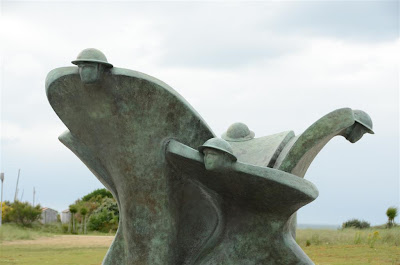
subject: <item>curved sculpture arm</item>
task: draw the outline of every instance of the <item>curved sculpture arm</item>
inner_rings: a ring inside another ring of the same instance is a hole
[[[99,159],[95,157],[94,153],[88,146],[83,143],[77,138],[72,135],[68,130],[59,136],[59,140],[67,147],[78,157],[108,190],[112,193],[114,197],[119,204],[119,198],[117,190],[109,172],[104,167]]]
[[[171,140],[168,145],[166,151],[166,157],[169,162],[174,165],[176,169],[195,179],[207,187],[227,199],[236,201],[250,208],[256,209],[260,211],[268,211],[289,217],[292,214],[301,207],[317,198],[318,194],[317,188],[310,182],[285,172],[271,168],[255,166],[238,162],[233,163],[231,169],[220,172],[213,172],[205,169],[202,155],[197,151],[175,140]]]
[[[342,135],[348,140],[353,143],[359,140],[365,132],[368,132],[367,128],[359,124],[355,118],[353,109],[348,108],[343,108],[334,111],[324,116],[313,124],[302,134],[298,137],[294,138],[285,148],[280,155],[274,167],[278,169],[295,175],[303,178],[307,170],[314,159],[323,147],[334,137],[338,135]],[[354,133],[356,130],[358,134],[358,137],[354,137]]]

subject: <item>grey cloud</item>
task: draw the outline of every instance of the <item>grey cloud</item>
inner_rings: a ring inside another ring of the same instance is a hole
[[[167,48],[160,61],[162,64],[186,67],[229,68],[241,67],[262,60],[267,60],[297,52],[303,49],[311,38],[334,38],[346,41],[369,42],[391,41],[398,37],[398,2],[371,2],[367,1],[357,2],[307,2],[264,3],[258,3],[237,5],[215,4],[186,6],[181,8],[180,13],[176,13],[171,21],[170,28],[166,27],[163,31],[164,35],[163,43]]]
[[[7,4],[4,9],[10,14],[19,14],[37,22],[44,27],[49,27],[49,42],[60,45],[55,39],[64,41],[64,46],[76,45],[77,39],[85,46],[87,42],[95,45],[105,38],[116,47],[128,48],[122,44],[133,39],[132,48],[138,55],[143,50],[148,53],[153,49],[163,47],[162,51],[154,49],[154,53],[161,52],[160,56],[156,62],[164,67],[222,68],[226,69],[241,67],[264,60],[268,60],[300,51],[308,45],[307,38],[320,37],[341,38],[352,41],[381,41],[392,40],[398,36],[398,2],[345,2],[347,1],[331,2],[301,1],[303,2],[264,2],[242,3],[157,2],[145,3],[141,2],[63,3],[51,3]],[[140,38],[147,33],[158,36],[157,44],[146,42]],[[148,21],[147,32],[136,32],[142,21]],[[46,15],[40,15],[45,11]]]
[[[260,23],[270,25],[275,17],[272,13],[274,5],[259,5],[258,3],[250,5],[240,4],[234,5],[216,3],[205,5],[201,4],[181,9],[181,13],[176,14],[168,27],[163,28],[163,43],[166,47],[165,51],[160,60],[160,64],[178,67],[223,68],[232,68],[241,67],[255,62],[278,57],[290,53],[295,52],[303,48],[304,44],[299,38],[296,43],[289,36],[282,36],[272,28],[262,28]]]
[[[277,45],[274,43],[258,40],[254,36],[250,36],[244,42],[234,40],[230,41],[227,36],[220,35],[222,36],[218,39],[214,38],[212,42],[207,41],[207,38],[202,42],[196,45],[194,45],[195,40],[191,39],[190,37],[180,40],[180,44],[168,50],[160,60],[160,64],[176,67],[189,67],[212,68],[224,68],[222,69],[241,67],[257,62],[278,57],[288,53],[294,52],[300,48],[293,45],[290,48],[288,44],[281,43],[281,45]]]
[[[303,33],[310,35],[328,36],[342,38],[357,41],[382,41],[393,40],[399,37],[399,27],[398,23],[399,15],[399,1],[317,1],[307,2],[300,2],[292,3],[285,8],[274,26],[279,29],[288,33]]]

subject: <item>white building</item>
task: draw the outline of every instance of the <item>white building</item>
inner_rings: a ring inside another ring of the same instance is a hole
[[[42,208],[42,210],[40,222],[44,224],[52,223],[53,222],[57,222],[57,219],[58,211],[55,210],[50,208],[44,207],[46,208]]]
[[[71,214],[69,209],[67,209],[61,212],[61,220],[62,224],[68,224],[70,222],[71,218]]]

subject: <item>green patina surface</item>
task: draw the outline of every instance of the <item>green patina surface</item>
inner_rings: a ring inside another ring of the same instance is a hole
[[[318,193],[314,185],[302,178],[311,162],[325,144],[335,135],[342,135],[352,142],[357,142],[365,132],[372,133],[372,122],[367,113],[346,108],[335,111],[318,120],[297,138],[292,131],[254,139],[254,134],[243,124],[234,124],[223,137],[228,143],[218,139],[206,143],[199,153],[196,149],[215,135],[192,107],[176,92],[166,84],[150,76],[130,70],[113,67],[99,50],[89,49],[83,51],[73,63],[79,67],[67,67],[55,69],[48,74],[46,81],[46,92],[51,106],[69,130],[60,136],[60,140],[77,155],[103,184],[110,190],[117,201],[120,212],[120,223],[116,236],[104,259],[103,264],[280,264],[313,264],[296,243],[292,235],[295,226],[294,217],[297,210],[317,197]]]

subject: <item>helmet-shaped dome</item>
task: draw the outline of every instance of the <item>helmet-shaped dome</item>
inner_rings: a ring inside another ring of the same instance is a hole
[[[245,141],[253,139],[255,135],[254,132],[249,130],[248,126],[243,123],[239,122],[232,124],[228,129],[222,136],[222,138],[228,141],[232,141],[236,142],[241,141]]]
[[[233,151],[229,143],[226,141],[220,138],[212,138],[208,140],[203,144],[203,145],[198,148],[199,151],[204,154],[203,151],[206,148],[208,148],[224,152],[225,153],[234,161],[238,160],[237,159],[235,155],[234,156]]]
[[[373,125],[372,121],[369,115],[365,112],[361,110],[353,110],[354,117],[356,122],[360,123],[362,125],[367,128],[367,129],[370,134],[374,134],[373,129],[372,131]]]
[[[76,60],[72,61],[73,64],[78,65],[81,63],[87,62],[91,62],[98,63],[105,65],[107,67],[113,67],[113,65],[109,63],[108,62],[106,57],[100,50],[92,48],[87,48],[80,52]]]

